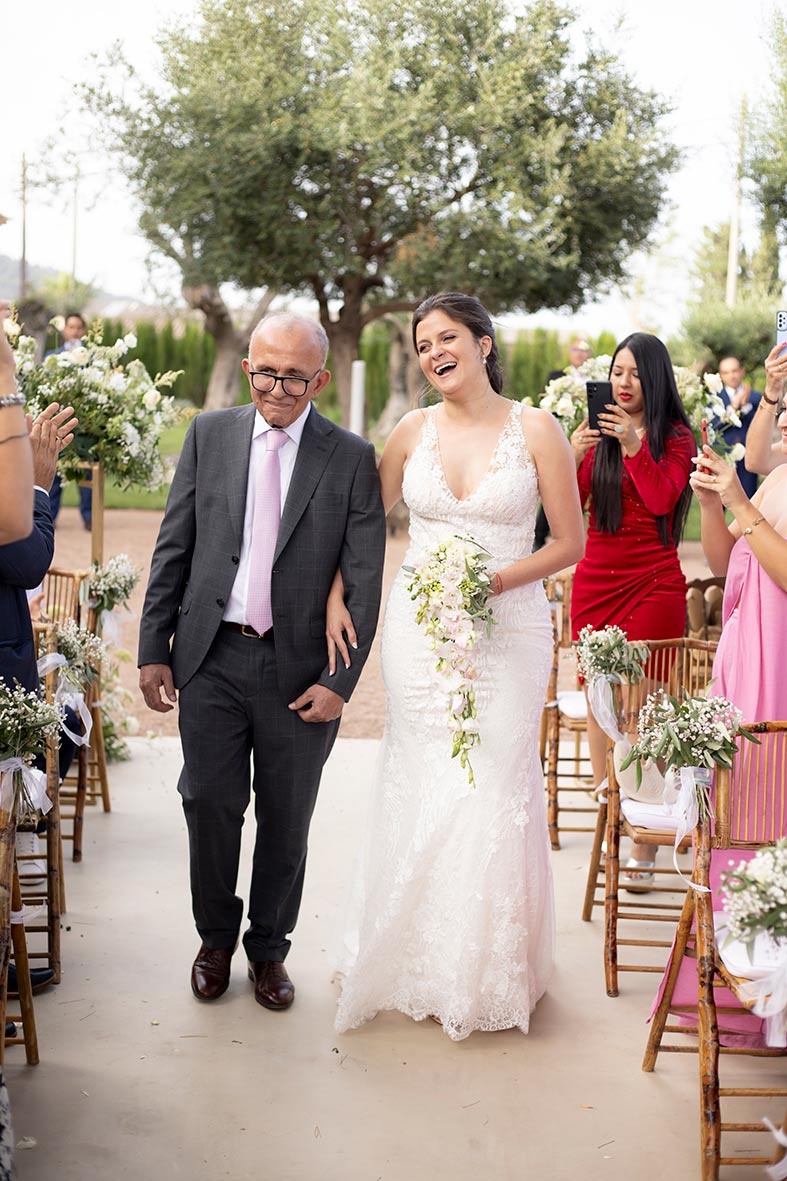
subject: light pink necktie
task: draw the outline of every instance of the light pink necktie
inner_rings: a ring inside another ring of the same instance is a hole
[[[267,631],[272,625],[271,592],[271,571],[281,517],[280,471],[279,450],[290,438],[284,430],[270,429],[264,435],[265,447],[257,470],[250,562],[249,584],[247,606],[247,622],[261,634]]]

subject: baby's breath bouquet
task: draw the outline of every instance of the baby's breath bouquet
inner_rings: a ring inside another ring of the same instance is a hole
[[[104,648],[104,644],[100,637],[88,630],[79,627],[74,619],[56,622],[57,652],[66,662],[61,668],[61,677],[73,686],[80,688],[96,681],[100,675]],[[46,637],[41,636],[42,646]],[[43,648],[38,655],[44,656]]]
[[[94,560],[87,579],[82,583],[87,604],[97,612],[108,612],[121,605],[126,606],[127,601],[139,580],[141,571],[134,567],[127,554],[118,554],[109,559],[103,566]]]
[[[0,679],[0,809],[14,817],[18,823],[34,815],[48,811],[51,805],[46,793],[46,776],[32,767],[33,756],[45,753],[47,740],[57,735],[62,721],[62,708],[57,704],[48,704],[36,691],[28,691],[17,683],[13,689]]]
[[[638,683],[644,677],[644,667],[649,655],[648,643],[628,641],[626,633],[616,626],[612,625],[595,631],[590,625],[582,629],[577,644],[578,668],[586,683],[589,706],[596,720],[604,731],[614,742],[624,744],[621,749],[625,754],[630,748],[628,741],[620,729],[615,709],[611,685],[625,680],[632,684]]]
[[[722,872],[721,892],[724,899],[724,910],[728,920],[726,926],[729,936],[751,946],[758,935],[765,933],[776,941],[787,942],[787,840],[783,839],[773,846],[760,849],[752,859],[740,862],[736,868]]]
[[[471,654],[482,634],[491,635],[494,619],[489,599],[491,580],[485,560],[490,555],[470,537],[455,536],[440,544],[420,565],[402,567],[413,576],[407,588],[417,606],[416,620],[430,640],[430,644],[437,656],[435,670],[445,688],[448,699],[448,724],[453,736],[452,757],[458,757],[462,767],[466,769],[470,786],[475,788],[475,780],[468,752],[481,741],[473,686],[477,673]]]
[[[588,681],[599,676],[606,676],[619,680],[624,679],[632,684],[638,683],[644,677],[644,667],[650,653],[647,642],[628,641],[626,633],[617,626],[612,625],[596,630],[589,626],[582,629],[576,643],[579,673]]]
[[[161,390],[171,387],[179,374],[171,371],[152,378],[138,358],[125,365],[120,360],[138,342],[131,332],[110,346],[102,344],[101,332],[93,328],[78,347],[49,356],[40,366],[35,360],[35,341],[21,333],[16,320],[5,320],[5,328],[15,352],[19,385],[26,397],[28,412],[34,416],[52,402],[73,406],[80,423],[73,444],[60,456],[60,469],[66,477],[81,478],[80,461],[99,461],[121,487],[140,486],[154,490],[166,482],[167,475],[158,450],[161,433],[179,419],[173,398],[162,394]]]
[[[682,875],[677,863],[677,851],[682,841],[697,825],[700,819],[713,815],[711,796],[711,771],[717,766],[730,768],[738,750],[736,739],[741,736],[758,744],[754,736],[742,729],[743,715],[735,705],[723,697],[696,697],[684,695],[682,699],[659,690],[649,696],[639,715],[638,741],[621,762],[621,771],[636,761],[637,787],[642,781],[642,765],[651,761],[664,763],[668,771],[665,781],[664,799],[677,823],[673,859],[677,873]]]

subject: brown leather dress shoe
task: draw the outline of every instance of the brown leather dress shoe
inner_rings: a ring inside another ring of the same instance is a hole
[[[236,945],[226,948],[212,949],[202,944],[192,967],[191,976],[191,987],[196,998],[205,1001],[217,1000],[227,989],[230,981],[231,961]]]
[[[295,993],[294,986],[282,962],[274,961],[249,962],[249,979],[254,982],[254,995],[257,1002],[268,1009],[275,1010],[287,1009],[292,1005]]]

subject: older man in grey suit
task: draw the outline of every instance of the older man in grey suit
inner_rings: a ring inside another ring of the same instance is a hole
[[[191,984],[196,998],[213,1001],[227,990],[244,907],[236,892],[242,822],[250,797],[250,762],[253,757],[257,829],[249,902],[249,927],[243,938],[256,1000],[268,1009],[288,1008],[295,990],[284,965],[301,900],[309,826],[323,766],[336,737],[342,708],[355,686],[373,640],[379,608],[385,529],[374,451],[369,444],[319,415],[310,403],[331,380],[325,365],[328,342],[320,325],[288,313],[263,319],[253,333],[245,368],[254,405],[198,415],[186,435],[153,558],[140,631],[140,687],[151,710],[172,710],[178,689],[184,766],[179,783],[189,834],[193,914],[203,943],[192,967]],[[335,570],[340,568],[359,643],[351,665],[328,672],[324,609]]]

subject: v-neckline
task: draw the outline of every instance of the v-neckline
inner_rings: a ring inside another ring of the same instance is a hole
[[[480,491],[491,471],[503,438],[508,426],[515,403],[512,401],[504,423],[498,435],[485,470],[478,484],[467,496],[461,498],[456,496],[449,485],[443,464],[436,415],[437,408],[435,408],[433,422],[435,441],[439,471],[446,491],[455,503],[463,504],[472,499]]]

